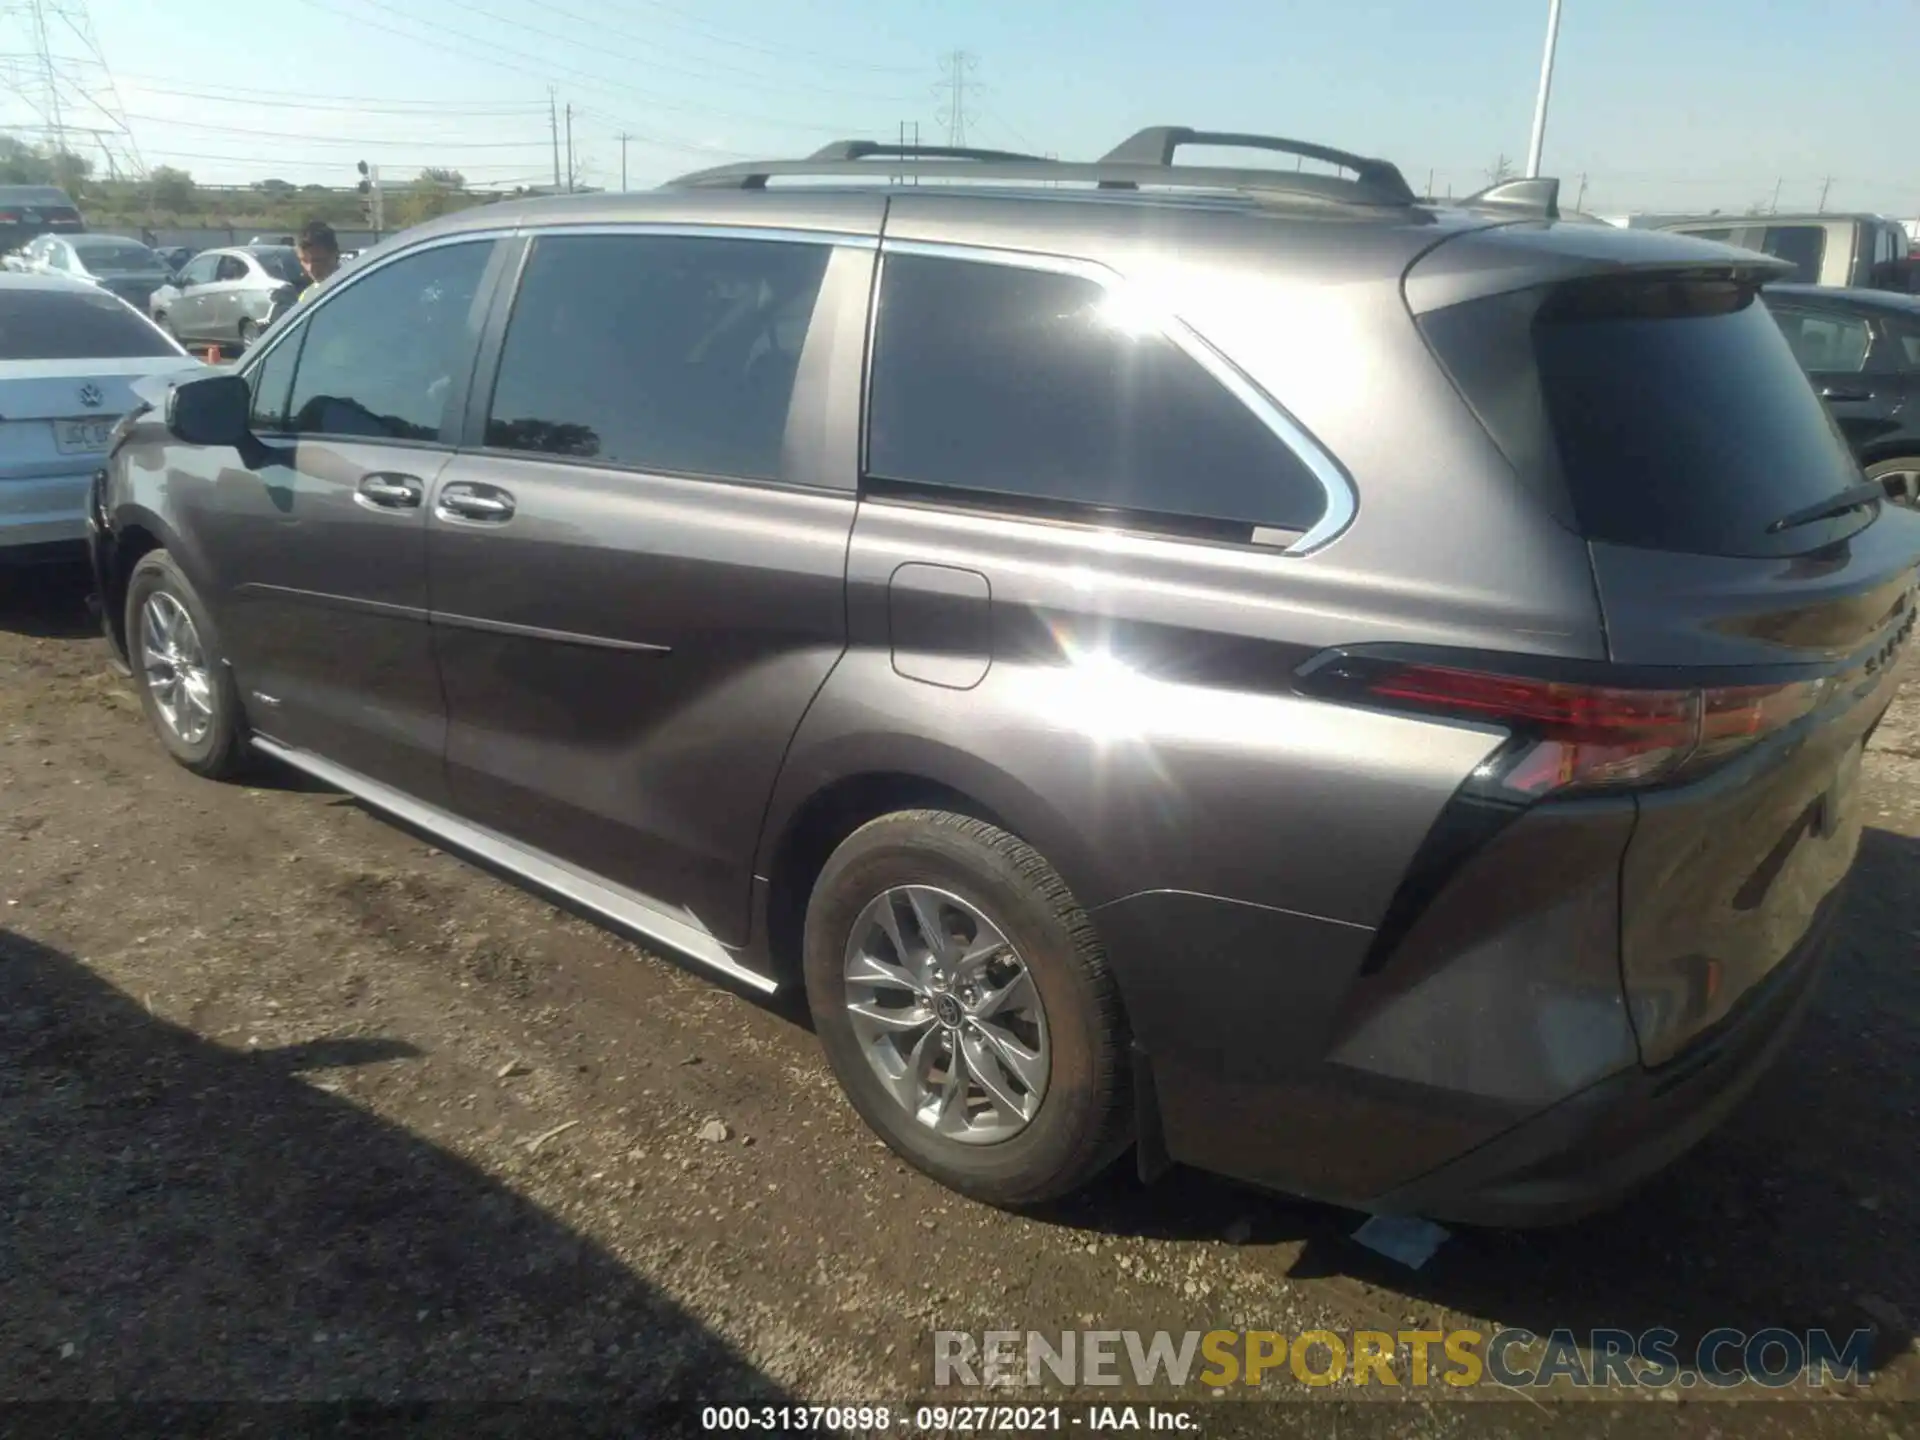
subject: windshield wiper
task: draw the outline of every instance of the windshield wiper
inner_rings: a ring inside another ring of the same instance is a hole
[[[1771,534],[1838,516],[1878,500],[1886,500],[1886,489],[1881,481],[1864,481],[1823,500],[1794,511],[1766,526],[1767,533]]]

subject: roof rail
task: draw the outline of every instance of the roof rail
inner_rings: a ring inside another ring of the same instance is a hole
[[[1044,162],[1044,157],[1017,152],[965,147],[925,146],[910,143],[882,142],[860,139],[833,141],[807,158],[816,162],[836,162],[857,161],[872,157],[897,158],[925,158],[989,162],[1026,161]]]
[[[1465,209],[1490,210],[1534,218],[1557,220],[1562,218],[1558,203],[1559,179],[1550,177],[1535,177],[1509,180],[1497,183],[1458,202],[1449,202]]]
[[[1399,197],[1399,203],[1412,203],[1416,198],[1398,168],[1389,162],[1313,143],[1255,134],[1202,131],[1187,127],[1160,126],[1140,130],[1102,157],[1102,165],[1147,165],[1174,169],[1174,154],[1180,147],[1197,145],[1270,151],[1333,164],[1354,172],[1360,185]]]
[[[871,180],[877,176],[897,180],[961,177],[969,181],[1090,185],[1109,190],[1149,187],[1278,195],[1336,204],[1403,207],[1417,202],[1397,170],[1385,162],[1350,159],[1368,167],[1358,179],[1269,168],[1198,167],[1112,158],[1093,163],[1063,162],[1005,152],[974,152],[851,141],[833,144],[810,159],[739,162],[691,173],[667,182],[667,189],[763,189],[774,178]],[[1352,165],[1340,152],[1315,149],[1338,163]]]

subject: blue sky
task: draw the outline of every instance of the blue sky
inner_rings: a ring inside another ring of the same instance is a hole
[[[1141,125],[1169,122],[1293,135],[1394,158],[1415,185],[1470,192],[1499,155],[1524,160],[1548,0],[1053,0],[405,0],[90,0],[93,26],[147,163],[172,162],[211,182],[279,177],[346,184],[362,157],[405,179],[427,164],[457,168],[478,183],[551,179],[548,85],[575,107],[574,142],[585,182],[618,186],[621,130],[629,131],[628,176],[635,187],[740,154],[799,154],[842,134],[894,135],[906,120],[929,142],[943,139],[942,55],[968,51],[967,135],[971,142],[1093,157]],[[1812,207],[1830,175],[1829,207],[1920,215],[1920,163],[1913,84],[1920,0],[1566,0],[1545,162],[1597,210],[1743,208],[1780,190],[1780,208]]]

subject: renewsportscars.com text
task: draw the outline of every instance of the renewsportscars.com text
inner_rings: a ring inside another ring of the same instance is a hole
[[[1488,1383],[1505,1387],[1644,1388],[1754,1385],[1769,1388],[1857,1381],[1870,1371],[1871,1331],[1859,1329],[1839,1338],[1827,1331],[1714,1329],[1683,1352],[1678,1331],[1657,1327],[1637,1334],[1623,1329],[1555,1330],[1543,1337],[1525,1330],[1275,1331],[939,1331],[934,1333],[933,1382],[936,1387],[1122,1385],[1212,1388],[1277,1384],[1466,1388]]]

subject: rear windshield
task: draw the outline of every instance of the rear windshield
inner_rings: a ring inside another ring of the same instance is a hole
[[[0,361],[172,356],[180,353],[166,338],[121,301],[108,294],[0,288]]]
[[[1720,556],[1801,554],[1871,523],[1870,509],[1775,532],[1772,523],[1860,482],[1860,470],[1753,286],[1740,281],[1607,281],[1557,287],[1452,307],[1422,319],[1429,342],[1523,477],[1564,497],[1574,524],[1588,539],[1626,546]]]
[[[92,270],[159,270],[165,268],[158,256],[145,246],[130,242],[76,243],[74,248],[85,265]]]

